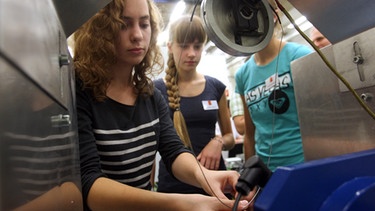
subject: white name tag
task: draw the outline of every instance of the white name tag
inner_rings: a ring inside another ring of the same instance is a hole
[[[216,100],[208,100],[206,101],[202,101],[203,109],[206,110],[215,110],[219,109],[218,104]]]

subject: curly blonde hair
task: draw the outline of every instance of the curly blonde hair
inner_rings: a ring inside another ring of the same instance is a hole
[[[169,107],[173,109],[174,113],[173,117],[174,125],[178,134],[186,147],[192,148],[191,143],[189,136],[184,118],[180,110],[180,99],[178,83],[178,73],[175,62],[173,53],[169,53],[167,64],[166,74],[165,78],[168,97]],[[200,43],[205,43],[207,40],[207,36],[200,18],[196,16],[183,16],[171,24],[169,34],[169,42],[182,44],[183,43],[193,43],[196,39]]]
[[[108,68],[117,62],[115,47],[119,32],[124,24],[123,20],[120,18],[127,2],[126,0],[113,0],[90,19],[74,33],[74,39],[75,43],[74,50],[74,64],[77,77],[83,81],[83,88],[91,90],[96,100],[103,101],[106,97],[106,90],[111,80],[112,76]],[[150,23],[152,32],[149,49],[141,63],[135,66],[132,79],[138,93],[144,96],[150,96],[153,92],[153,85],[152,80],[147,76],[156,70],[160,71],[163,66],[163,58],[157,43],[157,38],[161,28],[162,21],[160,13],[156,6],[152,0],[147,0],[150,16]]]

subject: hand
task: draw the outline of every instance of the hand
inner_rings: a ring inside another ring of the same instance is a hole
[[[237,182],[240,175],[237,171],[215,171],[209,170],[202,168],[206,177],[209,182],[205,182],[206,185],[202,184],[203,189],[208,193],[221,199],[227,199],[224,193],[230,193],[237,198],[238,193],[235,190],[235,186]],[[254,202],[256,197],[260,190],[260,187],[256,187],[246,196],[242,196],[240,202],[238,206],[238,210],[253,211]]]
[[[242,195],[241,200],[245,200],[248,201],[248,204],[245,206],[244,211],[253,211],[255,199],[259,193],[260,189],[260,187],[254,187],[254,188],[247,196],[243,196]],[[237,197],[238,193],[237,192],[235,197]]]
[[[215,197],[206,196],[198,194],[184,194],[184,195],[180,202],[181,211],[192,211],[190,210],[199,211],[231,211],[234,205],[234,200],[224,199],[220,199],[220,200]],[[238,207],[238,211],[244,210],[246,208],[245,206],[249,203],[245,200],[241,200],[243,201],[240,201]]]
[[[219,198],[223,199],[227,199],[227,198],[224,193],[230,193],[235,196],[235,186],[238,180],[239,176],[240,176],[238,172],[234,171],[218,170],[220,171],[214,170],[209,170],[203,167],[201,167],[201,171],[197,172],[196,178],[198,179],[200,186],[201,187],[209,194],[213,196],[217,196]]]
[[[206,168],[212,170],[218,170],[220,165],[221,156],[222,148],[223,143],[216,140],[212,139],[204,148],[201,152],[197,157],[198,161]]]

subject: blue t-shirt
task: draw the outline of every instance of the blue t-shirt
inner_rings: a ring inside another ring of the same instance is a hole
[[[253,56],[235,73],[236,87],[236,92],[244,95],[248,109],[255,127],[255,148],[256,152],[269,168],[273,171],[279,166],[283,166],[300,163],[304,161],[304,156],[300,131],[297,109],[294,92],[294,88],[290,66],[291,62],[312,52],[312,50],[306,46],[294,43],[287,43],[281,50],[278,57],[276,57],[268,64],[260,67],[256,64]]]
[[[205,76],[206,81],[204,91],[197,96],[187,97],[181,96],[180,103],[180,108],[185,120],[191,142],[195,155],[198,155],[202,150],[215,135],[215,125],[218,120],[218,107],[208,108],[204,106],[214,102],[213,101],[219,102],[225,91],[225,85],[217,79],[209,76]],[[185,193],[199,193],[206,194],[203,190],[190,185],[188,185],[177,180],[168,173],[165,168],[163,162],[160,162],[158,181],[158,192]],[[160,90],[167,103],[168,101],[168,97],[166,87],[163,79],[154,80],[155,87]],[[221,158],[219,170],[225,170],[226,168],[223,158]],[[173,120],[173,115],[174,111],[170,107],[170,116]]]

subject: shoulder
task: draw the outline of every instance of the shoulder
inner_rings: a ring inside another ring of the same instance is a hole
[[[158,100],[162,98],[162,95],[160,90],[158,89],[154,89],[154,91],[152,97],[156,100]]]
[[[140,106],[145,106],[149,108],[152,107],[157,110],[160,109],[160,106],[163,105],[164,101],[164,99],[162,95],[161,91],[155,88],[152,94],[146,97],[139,96],[138,99],[138,103],[135,105]],[[140,108],[143,109],[145,108]]]
[[[219,84],[223,84],[221,81],[216,78],[212,77],[213,76],[204,75],[206,81],[210,83],[214,83],[217,84],[215,83]]]
[[[218,91],[221,91],[226,88],[226,86],[223,82],[218,79],[211,76],[205,75],[204,78],[205,76],[206,83],[210,86],[212,86],[218,89],[220,90]]]
[[[221,98],[224,92],[225,92],[226,86],[224,83],[217,79],[211,76],[204,75],[206,76],[204,76],[206,80],[206,85],[204,91],[205,95],[208,95],[206,94],[211,93],[215,99],[216,98],[219,101]]]
[[[78,78],[76,78],[75,83],[75,88],[76,96],[77,100],[94,100],[94,97],[90,89],[84,87],[84,84],[82,80]]]
[[[165,87],[165,84],[163,78],[159,78],[153,81],[153,82],[156,88],[160,89],[161,87]]]
[[[164,92],[166,95],[167,89],[166,91],[166,86],[164,81],[163,78],[159,78],[153,81],[154,85],[155,88],[163,94]]]
[[[254,55],[252,55],[249,59],[242,64],[236,71],[235,73],[235,77],[236,79],[239,78],[244,78],[242,77],[246,74],[250,74],[251,71],[247,71],[253,69],[252,66],[253,68],[255,64],[254,59]]]
[[[305,45],[300,44],[292,42],[288,42],[285,46],[287,51],[292,52],[296,58],[298,58],[309,54],[314,51],[313,50],[307,46]]]
[[[76,76],[75,82],[76,90],[80,90],[79,91],[83,90],[83,81],[81,79]]]

